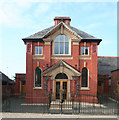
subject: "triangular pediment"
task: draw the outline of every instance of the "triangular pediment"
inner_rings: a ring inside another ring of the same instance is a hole
[[[43,72],[43,76],[50,76],[54,75],[55,72],[60,73],[65,73],[70,75],[68,76],[80,76],[81,74],[79,71],[64,61],[62,60],[59,61],[47,69]]]
[[[76,39],[80,40],[79,41],[83,38],[74,31],[66,24],[63,22],[61,22],[58,24],[45,34],[43,38],[44,41],[51,41],[53,37],[50,37],[57,32],[59,33],[57,34],[65,34],[65,30],[66,31],[70,34],[70,37],[72,34],[72,38]]]

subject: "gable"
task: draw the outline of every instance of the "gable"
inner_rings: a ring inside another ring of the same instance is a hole
[[[70,65],[62,60],[58,62],[44,71],[43,74],[43,76],[51,76],[52,79],[55,78],[56,74],[61,73],[65,73],[68,77],[68,79],[72,79],[72,76],[80,76],[81,74],[78,70],[74,68]]]
[[[46,34],[43,39],[43,41],[51,41],[55,39],[56,37],[56,36],[60,35],[64,35],[63,34],[69,37],[69,39],[76,40],[76,41],[80,41],[82,38],[76,33],[69,28],[62,22],[60,23],[54,28],[47,33]]]

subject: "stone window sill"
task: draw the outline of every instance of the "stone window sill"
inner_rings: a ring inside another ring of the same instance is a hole
[[[81,90],[90,90],[90,88],[86,87],[81,87],[80,91]]]
[[[91,56],[89,55],[81,55],[80,54],[79,59],[86,59],[90,60],[91,58]]]
[[[44,59],[44,55],[33,55],[32,58],[35,59]]]
[[[74,58],[70,55],[53,55],[52,54],[51,59],[71,59]]]
[[[38,89],[42,89],[42,87],[37,87],[33,88],[34,90]]]

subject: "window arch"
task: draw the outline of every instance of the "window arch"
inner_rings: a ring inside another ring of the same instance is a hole
[[[81,82],[81,87],[88,87],[88,69],[85,67],[83,68],[82,69]]]
[[[54,43],[54,54],[69,54],[69,40],[67,36],[65,35],[59,35],[55,38]]]
[[[38,66],[35,70],[35,87],[42,87],[42,69],[39,67]]]
[[[67,75],[64,73],[60,73],[56,75],[55,79],[68,79]]]

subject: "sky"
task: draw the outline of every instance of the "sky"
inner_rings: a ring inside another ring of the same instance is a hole
[[[51,26],[54,25],[54,20],[53,20],[55,16],[69,16],[71,19],[71,26],[75,27],[92,35],[98,38],[102,39],[102,41],[98,47],[98,56],[117,56],[117,1],[115,0],[100,0],[94,2],[90,0],[75,0],[75,2],[73,2],[73,0],[66,1],[66,0],[32,0],[0,0],[0,71],[4,73],[13,79],[13,76],[15,76],[15,73],[26,73],[26,47],[22,39]]]

